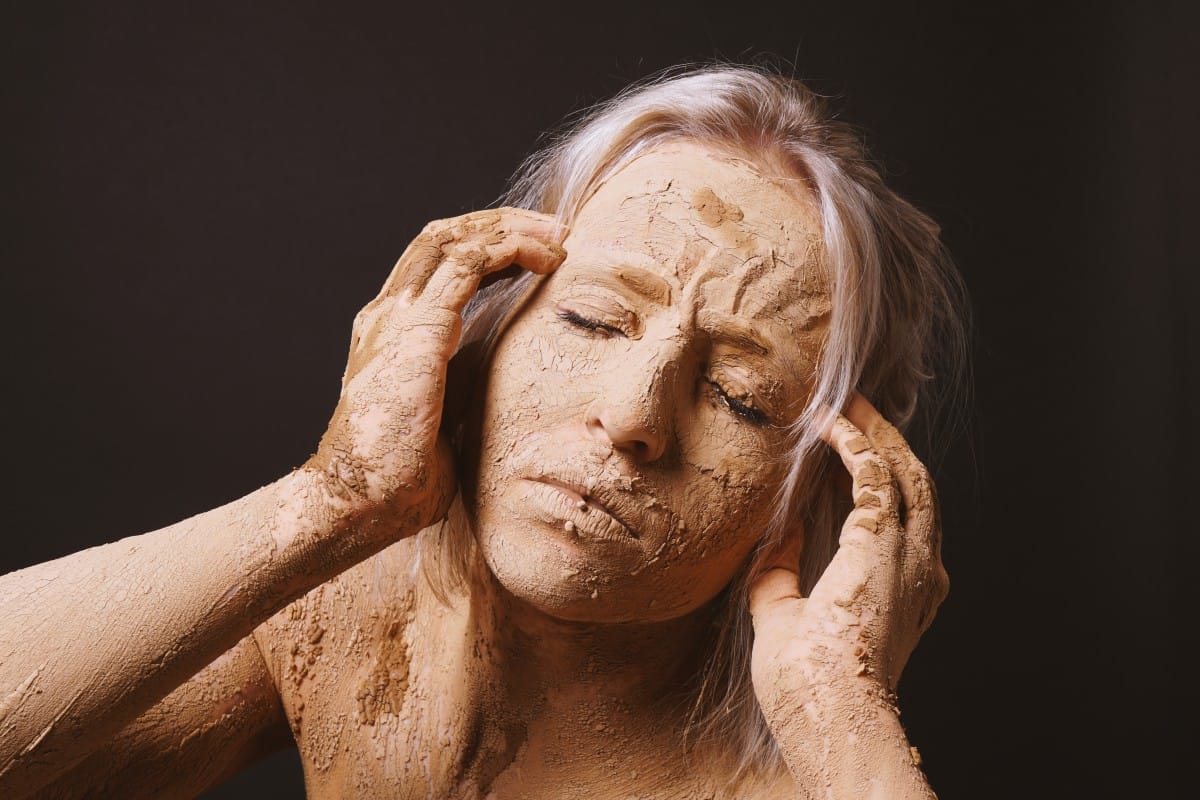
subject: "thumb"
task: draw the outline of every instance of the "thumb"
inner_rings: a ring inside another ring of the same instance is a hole
[[[761,571],[751,582],[749,591],[750,611],[754,619],[768,612],[782,602],[801,600],[799,568],[803,544],[803,537],[798,531],[787,535],[785,541],[768,557],[763,559]]]

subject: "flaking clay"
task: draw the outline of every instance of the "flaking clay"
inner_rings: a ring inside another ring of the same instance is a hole
[[[782,432],[805,400],[828,320],[829,296],[820,255],[820,229],[813,200],[746,159],[681,141],[662,146],[629,162],[596,189],[572,222],[564,264],[548,278],[499,338],[481,402],[475,503],[481,549],[491,570],[506,588],[550,614],[580,621],[661,621],[693,611],[718,593],[745,559],[767,522],[771,494],[779,481]]]
[[[203,673],[172,695],[169,707],[195,716],[202,764],[237,735],[211,715],[215,695],[229,699],[220,708],[257,703],[256,724],[267,725],[275,709],[266,676],[273,682],[303,761],[309,797],[604,798],[795,797],[796,789],[787,773],[740,772],[721,742],[685,741],[689,694],[710,652],[716,598],[742,568],[769,522],[771,503],[783,475],[784,430],[804,405],[827,328],[830,304],[817,209],[807,190],[742,156],[678,141],[645,151],[594,189],[563,243],[567,257],[505,324],[468,413],[479,421],[461,445],[472,494],[457,497],[444,520],[363,560],[282,609],[231,652],[246,665],[209,678]],[[287,502],[235,512],[262,517],[262,550],[275,559],[307,546],[301,531],[313,498],[299,490]],[[340,457],[335,435],[323,465],[352,498],[379,492],[353,458]],[[450,577],[459,556],[442,545],[453,540],[474,542],[460,580]],[[36,693],[42,673],[34,671],[3,708],[18,707]],[[230,554],[194,547],[188,551],[222,569]],[[169,760],[147,765],[147,786],[170,775]],[[250,587],[236,585],[221,600],[235,603]],[[436,237],[417,246],[452,247]],[[353,419],[374,425],[369,408]],[[355,351],[352,363],[379,355]],[[396,419],[421,421],[416,409]],[[365,313],[362,326],[383,324]]]
[[[787,775],[745,775],[738,790],[728,785],[735,768],[728,753],[682,741],[687,707],[680,690],[694,680],[707,654],[714,599],[746,560],[764,527],[781,470],[774,457],[784,445],[780,428],[794,418],[806,397],[830,307],[812,198],[742,157],[683,142],[661,146],[631,161],[596,189],[571,225],[566,258],[505,324],[468,414],[478,415],[461,445],[473,492],[455,501],[446,520],[346,573],[264,628],[260,640],[281,666],[286,708],[297,723],[310,794],[328,796],[443,796],[465,797],[647,797],[793,796]],[[479,544],[465,582],[441,581],[442,601],[423,574],[446,575],[444,542],[462,533]],[[311,644],[314,617],[324,633]]]

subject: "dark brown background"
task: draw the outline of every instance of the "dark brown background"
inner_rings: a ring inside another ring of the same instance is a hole
[[[424,222],[491,204],[536,137],[567,114],[658,68],[693,58],[783,59],[862,126],[900,189],[939,219],[971,288],[977,317],[974,425],[936,469],[946,508],[946,558],[954,589],[900,685],[905,723],[942,798],[1173,796],[1192,757],[1194,676],[1182,653],[1196,623],[1183,575],[1196,565],[1196,332],[1197,104],[1196,20],[1189,4],[1019,3],[972,11],[963,3],[823,2],[628,5],[624,3],[429,5],[418,13],[402,3],[6,3],[0,33],[3,67],[2,240],[4,506],[6,514],[0,572],[164,525],[235,498],[282,475],[311,452],[334,405],[352,318]],[[284,753],[207,797],[301,796],[298,761]]]

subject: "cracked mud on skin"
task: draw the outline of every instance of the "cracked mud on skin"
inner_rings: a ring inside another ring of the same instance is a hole
[[[515,594],[552,616],[584,622],[665,621],[696,610],[726,585],[765,529],[773,491],[782,477],[775,456],[785,443],[781,427],[793,419],[806,397],[830,308],[822,271],[816,212],[749,162],[680,142],[657,149],[630,162],[596,191],[573,222],[564,264],[542,284],[500,341],[487,378],[473,500],[482,551],[493,574]],[[633,532],[629,537],[601,535],[584,527],[594,518],[613,518]],[[600,506],[569,514],[562,509],[575,497],[594,498]],[[560,535],[569,520],[576,536]],[[553,502],[561,487],[562,507]]]
[[[763,531],[782,471],[773,457],[783,448],[783,431],[805,402],[830,312],[816,210],[803,186],[785,185],[742,158],[681,141],[660,147],[630,162],[596,189],[572,224],[565,263],[540,284],[500,338],[473,406],[464,449],[470,489],[453,505],[447,526],[473,526],[480,546],[473,580],[440,602],[421,576],[414,541],[402,541],[301,601],[304,620],[276,617],[258,637],[278,678],[295,664],[292,648],[311,654],[311,615],[323,618],[319,657],[281,681],[313,796],[575,797],[793,796],[788,776],[749,776],[739,788],[728,785],[733,755],[701,746],[686,752],[681,737],[686,687],[702,662],[714,599],[742,565]]]
[[[474,526],[479,557],[469,586],[448,585],[444,603],[422,575],[444,565],[419,561],[437,550],[407,538],[337,576],[275,614],[254,633],[301,754],[309,797],[795,797],[796,789],[787,776],[748,776],[740,786],[728,786],[735,756],[714,746],[683,747],[686,692],[705,656],[713,601],[745,562],[766,526],[782,470],[783,429],[804,405],[830,314],[829,287],[822,267],[819,214],[806,188],[742,158],[687,142],[659,146],[633,160],[596,189],[572,223],[565,263],[544,279],[501,336],[472,409],[464,458],[473,486],[452,505],[446,526]],[[372,492],[352,468],[342,479],[360,493]],[[178,701],[209,709],[211,697],[181,693]],[[431,541],[446,533],[436,524],[418,536]],[[257,693],[240,701],[266,703]]]

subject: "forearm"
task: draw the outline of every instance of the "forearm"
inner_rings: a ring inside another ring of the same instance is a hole
[[[834,692],[827,685],[805,701],[768,715],[768,721],[788,767],[800,786],[807,787],[813,798],[867,798],[871,800],[930,800],[936,797],[920,768],[919,758],[901,725],[898,708],[875,690],[857,691],[852,695]]]
[[[64,773],[35,793],[40,800],[75,800],[86,797],[119,797],[123,800],[185,800],[198,797],[263,756],[295,744],[274,682],[251,634],[156,703]]]
[[[234,644],[288,602],[387,544],[377,528],[385,522],[356,517],[347,506],[334,505],[309,472],[299,471],[231,503],[154,532],[128,538],[2,576],[0,586],[0,794],[18,797],[41,786],[99,745]]]

